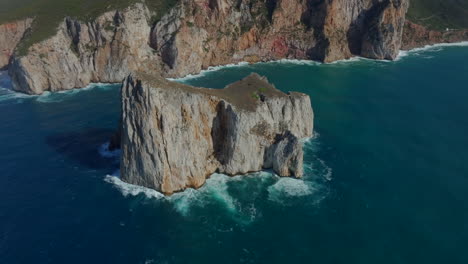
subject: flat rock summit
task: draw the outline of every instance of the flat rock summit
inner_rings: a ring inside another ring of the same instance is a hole
[[[161,77],[142,73],[129,75],[124,81],[122,87],[122,119],[120,131],[121,159],[121,179],[126,182],[154,189],[166,194],[177,192],[189,187],[197,188],[203,185],[208,177],[216,172],[232,175],[244,174],[270,168],[280,176],[303,177],[303,160],[302,139],[311,137],[313,133],[313,112],[309,96],[301,93],[291,92],[287,94],[278,90],[263,77],[253,74],[222,89],[211,89],[194,87],[169,81]]]

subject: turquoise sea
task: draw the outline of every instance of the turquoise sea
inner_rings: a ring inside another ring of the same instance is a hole
[[[301,91],[310,95],[315,113],[315,137],[305,143],[305,175],[304,181],[277,177],[267,172],[231,178],[214,174],[201,190],[190,190],[165,198],[157,192],[123,183],[118,178],[118,153],[106,151],[105,144],[116,128],[119,117],[119,85],[94,84],[85,89],[39,96],[27,96],[11,92],[4,72],[0,78],[0,157],[0,263],[306,263],[355,264],[436,263],[467,264],[468,259],[468,49],[466,45],[411,51],[393,62],[358,59],[326,65],[301,61],[285,61],[215,68],[178,81],[200,86],[220,88],[253,72],[265,75],[282,91]]]

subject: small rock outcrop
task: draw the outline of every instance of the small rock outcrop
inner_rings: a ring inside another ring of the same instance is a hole
[[[122,84],[121,161],[121,179],[129,183],[144,186],[168,194],[184,190],[189,187],[197,188],[202,186],[210,175],[216,172],[232,175],[236,175],[259,171],[263,169],[273,169],[279,176],[303,177],[303,152],[301,139],[311,137],[313,132],[313,113],[309,96],[293,92],[286,94],[278,90],[264,78],[253,74],[222,89],[198,88],[178,83],[171,82],[161,77],[140,73],[129,75]]]
[[[154,20],[154,11],[144,4],[138,3],[125,9],[106,12],[92,21],[84,22],[68,17],[60,24],[55,35],[29,47],[26,54],[16,54],[11,59],[9,70],[15,90],[31,94],[39,94],[45,91],[55,91],[83,87],[92,82],[119,82],[131,72],[150,69],[167,77],[179,77],[196,73],[211,66],[222,65],[244,61],[253,62],[283,59],[305,59],[329,62],[359,56],[380,59],[394,59],[398,54],[404,22],[409,0],[202,0],[180,0],[177,4],[158,19]]]

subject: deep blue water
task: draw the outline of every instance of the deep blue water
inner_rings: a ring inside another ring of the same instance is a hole
[[[305,144],[306,177],[304,181],[277,178],[267,172],[232,178],[215,174],[200,191],[190,190],[166,199],[151,191],[125,184],[109,174],[115,174],[118,166],[116,157],[106,157],[99,150],[116,128],[119,115],[118,85],[101,85],[83,90],[32,97],[12,93],[0,88],[0,263],[347,263],[468,263],[468,47],[446,47],[412,53],[396,62],[383,62],[363,60],[325,65],[310,63],[272,63],[224,68],[182,81],[196,85],[219,88],[252,72],[266,75],[279,89],[299,91],[310,94],[316,115],[315,124],[316,137]],[[0,86],[7,87],[9,82],[1,77]]]

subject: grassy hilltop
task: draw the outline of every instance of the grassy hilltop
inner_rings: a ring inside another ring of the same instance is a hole
[[[34,17],[36,18],[30,35],[24,40],[19,50],[20,54],[24,54],[29,46],[33,44],[49,37],[55,33],[57,27],[64,17],[69,16],[77,18],[84,21],[91,20],[103,13],[109,10],[124,8],[137,2],[146,2],[150,9],[156,12],[155,21],[159,19],[168,9],[176,4],[179,0],[0,0],[0,24],[11,21],[28,17]],[[408,18],[412,21],[427,26],[432,29],[437,29],[442,30],[446,28],[458,29],[459,28],[468,28],[468,0],[411,0],[411,6],[408,13]]]
[[[424,25],[432,29],[443,30],[447,28],[454,29],[468,28],[468,0],[410,0],[410,8],[408,12],[408,19],[416,23]]]

